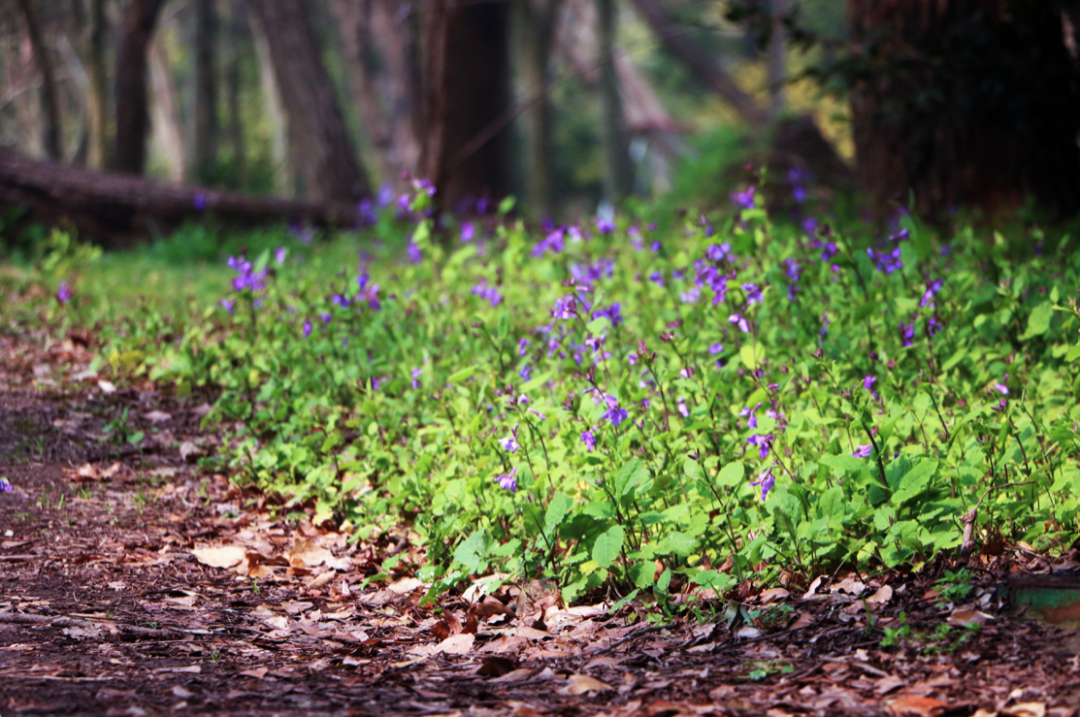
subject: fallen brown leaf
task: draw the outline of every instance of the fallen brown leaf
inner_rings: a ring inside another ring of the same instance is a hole
[[[944,711],[945,703],[932,698],[920,696],[904,696],[898,698],[889,704],[888,709],[889,713],[896,716],[909,715],[915,715],[919,717],[936,717]]]
[[[579,674],[573,674],[568,678],[567,685],[561,692],[571,695],[578,695],[593,691],[606,691],[615,689],[609,685],[587,675]]]
[[[498,678],[509,674],[516,670],[518,666],[517,661],[511,658],[494,655],[483,657],[481,665],[477,671],[478,676]]]
[[[236,546],[208,546],[194,549],[190,552],[201,563],[208,566],[218,568],[229,568],[238,565],[245,557],[246,549]]]
[[[1009,707],[1002,709],[1000,714],[1010,717],[1045,717],[1047,711],[1044,703],[1036,702],[1025,702],[1015,704]]]
[[[883,605],[888,603],[892,598],[894,593],[893,588],[888,585],[882,585],[871,597],[867,598],[867,603],[871,605]]]

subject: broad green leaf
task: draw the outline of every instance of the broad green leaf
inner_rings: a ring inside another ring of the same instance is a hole
[[[573,500],[560,491],[553,496],[547,507],[545,515],[545,533],[551,535],[556,530],[563,520],[567,512],[573,503]]]
[[[596,538],[593,548],[592,557],[596,564],[604,568],[610,568],[615,562],[619,556],[623,546],[625,534],[621,526],[616,525]]]
[[[754,370],[760,367],[766,357],[764,347],[759,343],[747,343],[739,348],[739,356],[742,363],[748,370]]]
[[[656,550],[658,554],[672,553],[681,557],[687,557],[694,553],[697,544],[694,537],[686,533],[676,531],[668,535],[657,545]]]
[[[643,561],[634,564],[630,568],[631,579],[636,587],[644,589],[652,586],[655,578],[656,564],[652,561]]]
[[[447,382],[454,384],[462,383],[474,375],[485,366],[478,364],[460,370],[452,374],[447,378]]]
[[[1045,334],[1049,330],[1052,316],[1053,316],[1053,305],[1049,302],[1044,302],[1035,308],[1029,316],[1027,329],[1021,339],[1028,339]]]
[[[647,467],[636,457],[625,463],[616,475],[614,483],[615,493],[616,498],[620,499],[633,489],[643,484],[649,479],[650,475]]]
[[[734,487],[742,484],[745,479],[745,467],[743,463],[739,461],[734,461],[725,465],[720,471],[716,480],[717,484],[723,487]]]

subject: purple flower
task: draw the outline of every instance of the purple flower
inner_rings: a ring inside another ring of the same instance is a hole
[[[913,345],[913,341],[915,330],[915,321],[907,324],[900,322],[900,328],[902,336],[902,344],[905,348]]]
[[[619,407],[617,399],[610,395],[605,395],[604,400],[609,408],[600,418],[609,420],[613,426],[617,427],[629,416],[625,409]]]
[[[592,318],[595,319],[603,317],[608,318],[614,326],[622,323],[623,319],[621,313],[621,306],[619,302],[615,302],[609,307],[605,309],[598,309],[592,312]]]
[[[529,411],[537,416],[541,422],[546,420],[546,415],[539,411],[535,409],[530,408]]]
[[[303,332],[303,338],[308,338],[312,330],[312,326],[310,320],[305,320],[302,328]]]
[[[195,191],[193,198],[193,204],[196,211],[203,212],[207,207],[207,197],[205,193],[201,191]]]
[[[561,227],[549,233],[545,238],[535,245],[531,253],[534,258],[539,258],[549,250],[553,253],[559,253],[564,249],[565,243],[565,229]]]
[[[721,343],[713,343],[708,347],[708,351],[710,355],[716,355],[721,353],[725,349]]]
[[[755,412],[762,405],[759,401],[755,407],[751,408],[749,407],[745,407],[740,411],[738,415],[744,417],[748,417],[747,425],[749,429],[756,429],[758,426],[758,422],[756,418]]]
[[[665,285],[663,277],[663,272],[659,271],[655,271],[650,274],[649,278],[652,282],[661,287]]]
[[[471,222],[465,222],[461,225],[460,236],[462,242],[467,243],[471,242],[475,237],[475,225]]]
[[[883,250],[866,249],[868,254],[878,270],[890,274],[897,270],[902,269],[903,265],[901,258],[901,251],[898,246],[891,251]]]
[[[685,418],[689,418],[689,410],[685,402],[685,398],[679,397],[677,400],[677,409],[680,415],[681,415]]]
[[[510,453],[514,453],[521,447],[517,441],[518,427],[516,423],[512,431],[512,435],[499,439],[499,445],[506,451]]]
[[[6,477],[0,477],[0,492],[13,492],[13,486]]]
[[[608,219],[597,217],[595,224],[598,231],[601,235],[609,234],[615,231],[616,227],[615,223],[612,219]]]
[[[813,217],[807,217],[803,221],[801,226],[806,234],[810,237],[815,237],[819,223],[817,219]]]
[[[872,444],[867,444],[863,445],[859,445],[857,449],[850,454],[855,457],[864,458],[868,458],[871,454],[872,448]]]
[[[393,199],[393,191],[392,187],[389,183],[385,183],[381,187],[377,195],[376,200],[379,206],[387,206]]]
[[[221,306],[226,309],[229,315],[233,315],[233,312],[236,301],[235,299],[222,299],[220,302]]]
[[[731,245],[726,242],[719,245],[711,244],[706,251],[707,258],[711,261],[717,262],[727,258],[731,251]]]
[[[929,284],[922,296],[920,302],[920,307],[934,307],[933,300],[935,296],[942,288],[942,281],[936,280]]]
[[[734,192],[730,194],[731,201],[738,207],[745,209],[753,209],[755,205],[754,199],[755,189],[752,185],[743,192]]]
[[[278,247],[275,251],[275,261],[279,264],[283,263],[286,259],[287,255],[287,251],[285,247]]]
[[[932,317],[928,320],[927,327],[927,334],[931,337],[943,328],[944,328],[940,321],[936,317]]]
[[[566,320],[571,319],[577,316],[576,301],[572,295],[556,300],[552,313],[553,318]]]
[[[407,247],[407,254],[408,260],[412,263],[417,264],[421,263],[423,258],[421,250],[418,244],[414,241],[410,240],[410,241]]]
[[[581,439],[585,444],[588,451],[591,452],[596,449],[596,437],[594,432],[592,429],[581,432]]]
[[[758,475],[758,480],[750,483],[753,486],[759,486],[761,489],[761,498],[764,503],[769,492],[775,486],[775,477],[772,472],[771,465]]]
[[[518,346],[519,356],[525,356],[527,352],[526,347],[532,344],[527,338],[523,338],[519,341]]]
[[[529,364],[525,363],[519,371],[519,375],[523,380],[527,381],[531,379],[531,374],[532,370]]]
[[[822,327],[820,331],[820,336],[826,336],[828,328],[831,322],[826,312],[822,314],[821,319],[822,323]]]
[[[743,283],[742,288],[747,295],[748,306],[763,302],[763,298],[761,290],[754,283]]]
[[[376,311],[380,311],[381,307],[381,303],[378,297],[379,287],[377,283],[369,283],[369,277],[366,272],[357,277],[356,282],[360,289],[360,294],[355,298],[361,302],[366,302],[370,308]]]
[[[749,333],[750,329],[748,322],[742,314],[736,313],[730,315],[728,319],[730,323],[737,325],[740,330],[744,333]]]
[[[480,283],[472,287],[471,293],[480,296],[482,299],[490,302],[491,306],[496,307],[501,303],[503,297],[499,291],[494,287],[489,287],[485,278]]]
[[[877,378],[869,375],[864,377],[863,382],[864,389],[868,391],[876,398],[880,398],[878,393],[873,389],[873,386],[876,382]]]
[[[514,467],[506,474],[501,474],[496,477],[495,480],[500,487],[511,492],[516,492],[517,483],[516,482],[516,467]]]
[[[695,286],[684,292],[680,292],[680,298],[683,303],[691,303],[689,304],[697,303],[701,295],[701,290]]]
[[[331,299],[332,303],[340,307],[344,308],[349,305],[349,299],[345,297],[340,294],[332,294]]]
[[[771,444],[774,438],[772,434],[766,435],[753,435],[747,438],[747,442],[752,445],[757,445],[759,452],[759,457],[763,460],[768,457]]]
[[[72,292],[67,281],[62,281],[59,285],[57,293],[57,299],[62,304],[68,303],[72,296]]]
[[[420,385],[419,378],[423,373],[422,369],[416,367],[411,370],[412,389],[418,389]]]
[[[1001,383],[994,383],[993,386],[998,392],[1004,395],[1009,395],[1009,389],[1005,384]]]

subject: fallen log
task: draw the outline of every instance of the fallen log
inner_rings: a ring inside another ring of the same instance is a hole
[[[356,205],[339,202],[314,202],[248,195],[242,193],[166,184],[131,175],[93,170],[30,158],[6,147],[0,147],[0,205],[18,205],[28,209],[25,219],[50,225],[71,224],[85,237],[94,238],[109,246],[123,246],[136,239],[172,228],[186,220],[211,215],[218,221],[234,225],[251,225],[271,222],[293,222],[325,227],[348,228],[356,226],[360,215]]]

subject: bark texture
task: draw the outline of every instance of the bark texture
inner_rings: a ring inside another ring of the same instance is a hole
[[[42,83],[40,91],[43,120],[42,133],[42,145],[46,155],[55,159],[62,158],[61,125],[60,112],[54,71],[41,27],[38,21],[32,0],[16,0],[25,23],[35,64],[41,76]]]
[[[114,246],[126,244],[135,238],[149,236],[151,227],[160,231],[207,212],[224,222],[242,224],[289,221],[306,222],[324,226],[351,227],[357,223],[356,205],[339,202],[309,202],[247,196],[243,194],[159,183],[122,173],[96,171],[32,159],[5,148],[0,148],[0,202],[22,205],[30,210],[28,219],[51,224],[66,222],[73,224],[84,234]]]
[[[88,118],[88,161],[91,166],[97,168],[104,167],[108,153],[108,85],[105,54],[107,29],[107,18],[105,12],[105,0],[90,0],[88,17],[87,32]]]
[[[355,201],[370,195],[370,185],[360,164],[330,78],[320,58],[319,47],[308,19],[309,9],[303,0],[254,0],[251,8],[267,39],[276,82],[287,114],[289,146],[291,159],[302,180],[305,196],[317,200]]]
[[[633,185],[633,168],[629,154],[629,141],[619,88],[619,79],[616,66],[615,47],[617,20],[615,0],[597,0],[597,38],[600,61],[599,84],[599,95],[601,111],[600,142],[604,163],[603,194],[605,201],[614,202],[629,194]]]
[[[194,168],[196,180],[204,183],[212,182],[216,172],[219,132],[217,97],[217,69],[218,19],[214,0],[195,0],[195,99]]]
[[[404,173],[415,174],[419,169],[421,125],[420,68],[417,13],[411,5],[401,0],[335,0],[333,8],[339,24],[351,90],[359,106],[365,138],[374,161],[378,163],[381,182],[404,188]]]
[[[1063,26],[1062,4],[1051,2],[1032,3],[991,0],[847,0],[853,38],[861,52],[851,66],[853,125],[860,187],[883,213],[891,201],[906,204],[910,189],[923,213],[940,216],[960,205],[977,206],[990,213],[1019,206],[1031,194],[1043,205],[1064,214],[1080,210],[1080,155],[1076,142],[1080,105],[1076,70],[1067,50],[1068,32]]]
[[[769,120],[769,115],[752,96],[743,91],[725,71],[710,57],[688,41],[688,31],[679,27],[670,19],[658,0],[634,0],[635,6],[666,50],[686,67],[688,72],[723,98],[750,127],[765,127]]]
[[[424,78],[425,126],[422,168],[438,189],[441,208],[465,206],[478,197],[502,197],[510,192],[509,132],[504,128],[511,113],[509,71],[509,4],[502,2],[475,3],[462,0],[446,0],[425,5],[424,30],[425,67]]]
[[[149,123],[148,92],[147,88],[148,52],[157,19],[165,0],[129,0],[124,11],[116,60],[116,133],[111,167],[116,171],[138,174],[144,173],[147,152],[146,142]]]
[[[526,185],[530,210],[538,217],[548,216],[552,208],[552,105],[549,94],[551,82],[551,59],[560,0],[517,0],[516,5],[521,42],[520,47],[521,80],[525,95],[529,100],[538,99],[523,112],[526,148]]]

